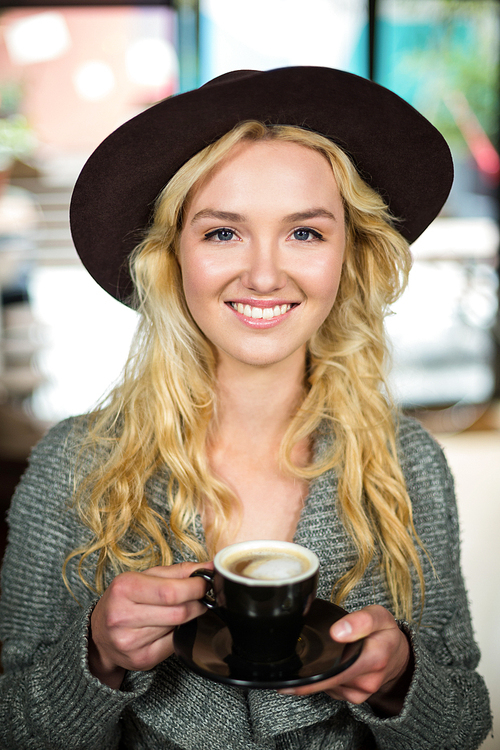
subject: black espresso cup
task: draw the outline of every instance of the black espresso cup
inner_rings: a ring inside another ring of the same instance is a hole
[[[297,544],[271,540],[256,540],[232,544],[218,552],[214,560],[214,570],[199,569],[191,575],[203,577],[210,584],[212,596],[208,593],[201,601],[212,610],[226,623],[232,638],[232,652],[234,657],[255,663],[271,664],[292,658],[309,608],[315,597],[318,578],[319,560],[313,552]]]

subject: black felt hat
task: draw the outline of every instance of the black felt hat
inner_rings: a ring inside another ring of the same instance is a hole
[[[107,292],[127,304],[133,287],[128,272],[128,256],[141,239],[149,222],[156,197],[177,170],[195,154],[230,130],[239,122],[252,119],[267,123],[293,125],[317,132],[332,140],[348,154],[365,180],[386,200],[393,215],[399,219],[398,229],[409,242],[414,241],[438,214],[448,195],[453,179],[453,166],[448,146],[439,132],[409,104],[391,91],[366,79],[340,70],[318,67],[290,67],[263,72],[246,70],[227,73],[195,90],[163,100],[119,127],[96,149],[85,165],[75,185],[70,210],[71,229],[76,248],[87,270]]]

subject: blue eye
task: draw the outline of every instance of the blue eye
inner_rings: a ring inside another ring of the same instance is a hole
[[[222,242],[226,241],[230,241],[234,239],[234,231],[226,228],[222,228],[210,232],[204,235],[207,240],[214,238],[218,241]]]
[[[294,239],[300,241],[306,241],[312,239],[317,239],[322,240],[323,236],[318,232],[307,227],[304,227],[294,230],[293,235]]]

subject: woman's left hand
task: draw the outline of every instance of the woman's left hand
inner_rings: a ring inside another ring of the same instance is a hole
[[[413,661],[410,646],[406,636],[400,629],[392,614],[382,606],[372,605],[347,615],[335,623],[330,630],[331,637],[336,641],[343,643],[354,642],[362,638],[366,639],[360,655],[354,664],[345,671],[330,679],[311,685],[278,691],[284,694],[305,695],[323,691],[333,698],[357,704],[367,701],[377,710],[386,715],[395,715],[400,711],[413,674]]]

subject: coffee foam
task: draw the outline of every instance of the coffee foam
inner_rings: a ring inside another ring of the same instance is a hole
[[[240,577],[255,580],[270,581],[268,582],[285,581],[297,577],[305,573],[311,566],[311,562],[307,556],[295,551],[291,552],[286,549],[268,547],[270,548],[245,549],[227,556],[222,562],[222,567],[228,571]]]
[[[279,557],[274,557],[267,559],[254,561],[245,567],[241,572],[242,575],[255,579],[266,580],[278,580],[292,578],[298,576],[304,571],[305,567],[301,560],[296,557],[286,556],[284,555]]]

